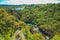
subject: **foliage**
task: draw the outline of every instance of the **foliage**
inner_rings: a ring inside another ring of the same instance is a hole
[[[55,35],[51,40],[60,40],[60,36],[59,35]]]
[[[36,28],[34,27],[41,28],[41,29],[46,31],[43,31],[50,34],[50,30],[51,32],[52,30],[52,34],[50,35],[54,34],[54,36],[52,36],[51,40],[60,40],[60,35],[59,37],[60,33],[60,4],[38,4],[36,5],[22,5],[14,7],[15,6],[9,6],[1,7],[0,10],[0,40],[12,40],[13,37],[16,30],[21,30],[23,33],[26,39],[27,40],[47,40],[45,36],[45,34],[38,32],[40,33],[36,33],[32,34],[30,30],[32,28]],[[21,6],[21,7],[25,7],[24,8],[23,10],[16,10],[14,9]],[[55,34],[59,33],[58,34],[58,35]],[[47,32],[48,30],[49,32]],[[8,8],[7,9],[7,7],[8,7]],[[12,10],[13,9],[15,10]],[[32,29],[32,31],[33,31],[33,30]]]

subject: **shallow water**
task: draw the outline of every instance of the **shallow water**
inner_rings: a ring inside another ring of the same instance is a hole
[[[12,8],[12,10],[23,10],[25,8]]]
[[[23,8],[15,8],[15,10],[21,10],[25,8]]]

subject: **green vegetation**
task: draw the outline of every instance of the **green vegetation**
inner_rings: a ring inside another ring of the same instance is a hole
[[[20,38],[20,40],[49,40],[45,37],[48,36],[50,40],[60,40],[60,4],[38,4],[38,5],[20,5],[20,6],[16,6],[16,7],[13,6],[6,6],[4,7],[2,6],[0,7],[0,40],[16,40]],[[21,9],[20,10],[16,10],[15,8],[19,8],[19,7],[22,8],[23,7],[24,9],[21,10]],[[19,35],[17,35],[17,34],[19,31],[16,33],[17,30],[20,30],[21,31],[21,33],[19,33]],[[23,37],[26,39],[23,39]],[[15,37],[16,34],[16,37]],[[22,36],[24,36],[22,37]],[[21,34],[22,33],[22,34]],[[22,38],[22,39],[21,39]]]

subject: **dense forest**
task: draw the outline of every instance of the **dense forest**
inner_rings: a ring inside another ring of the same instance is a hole
[[[10,6],[0,6],[0,40],[60,40],[60,4],[36,4],[38,5],[33,4],[31,5],[18,5],[12,6],[14,5]]]

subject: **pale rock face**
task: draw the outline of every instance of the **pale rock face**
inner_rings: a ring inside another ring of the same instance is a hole
[[[25,40],[25,37],[22,31],[18,30],[14,33],[14,40]]]
[[[39,33],[39,28],[37,27],[33,27],[35,28],[31,28],[30,31],[32,34],[35,33]]]
[[[39,28],[33,28],[33,31],[38,32],[39,32]]]

